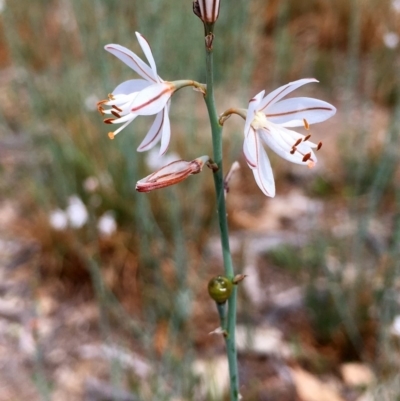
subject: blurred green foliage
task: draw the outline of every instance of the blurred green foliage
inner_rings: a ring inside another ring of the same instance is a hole
[[[169,80],[189,78],[204,81],[203,27],[192,13],[190,2],[155,0],[145,2],[100,0],[86,1],[38,0],[23,8],[18,2],[7,2],[2,20],[8,51],[11,55],[12,79],[3,87],[6,99],[0,114],[0,123],[5,137],[19,138],[27,149],[26,156],[2,187],[3,196],[15,194],[30,225],[30,234],[41,244],[43,277],[68,277],[76,286],[81,284],[80,268],[93,283],[93,291],[103,311],[101,328],[106,339],[115,322],[136,338],[149,356],[161,362],[152,382],[152,399],[160,400],[180,396],[191,399],[196,381],[186,373],[194,355],[189,325],[193,298],[201,285],[205,289],[211,267],[205,245],[215,231],[211,173],[206,171],[170,189],[145,195],[135,193],[135,181],[151,173],[145,155],[135,151],[152,121],[140,117],[111,143],[107,137],[107,128],[95,109],[96,101],[106,97],[117,84],[132,77],[132,72],[121,62],[103,50],[105,43],[118,43],[142,55],[133,31],[139,31],[149,39],[161,77]],[[388,32],[399,32],[399,16],[391,10],[390,0],[339,0],[333,3],[321,0],[302,2],[294,0],[239,0],[232,2],[222,1],[215,42],[217,100],[239,99],[242,108],[258,89],[269,88],[306,76],[314,76],[322,82],[319,88],[338,108],[342,124],[336,133],[338,141],[337,163],[326,170],[326,176],[316,176],[306,188],[307,193],[333,203],[356,228],[350,239],[339,240],[326,233],[300,250],[285,245],[268,253],[269,262],[286,270],[305,285],[307,302],[318,342],[343,347],[343,359],[365,358],[382,368],[393,363],[387,330],[396,312],[396,286],[399,279],[400,196],[398,164],[400,108],[399,97],[399,51],[384,45],[383,35]],[[181,91],[174,98],[171,113],[173,131],[170,150],[187,160],[210,152],[209,131],[200,93]],[[66,208],[70,195],[79,195],[89,211],[89,222],[84,228],[56,233],[48,224],[48,213],[55,208]],[[114,212],[120,230],[107,241],[99,235],[96,225],[99,217],[108,210]],[[241,121],[226,140],[227,167],[241,153]],[[376,130],[371,113],[374,107],[384,108],[389,121]],[[155,350],[154,342],[162,324],[171,348]],[[145,316],[144,323],[126,312],[118,299],[128,299],[124,305]],[[86,190],[84,182],[94,176],[100,184],[94,192]],[[383,235],[371,229],[375,221],[389,221]],[[328,253],[338,259],[339,271],[332,271],[327,263]],[[350,264],[356,268],[355,280],[348,282],[344,273]],[[112,282],[105,282],[104,271],[114,271]],[[364,346],[374,335],[376,342],[369,348]],[[0,163],[0,174],[5,177],[9,173]],[[140,389],[140,384],[132,378],[132,388]],[[318,284],[325,279],[322,291]]]

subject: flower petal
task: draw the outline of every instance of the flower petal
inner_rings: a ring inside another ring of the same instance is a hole
[[[309,78],[307,79],[302,79],[292,82],[280,87],[267,95],[259,104],[258,111],[263,111],[267,113],[269,107],[276,103],[282,98],[301,86],[311,82],[319,82],[313,78]]]
[[[309,150],[309,148],[314,148],[318,145],[308,140],[304,141],[305,135],[299,133],[293,130],[291,130],[279,125],[270,123],[268,129],[272,128],[278,131],[281,139],[285,142],[285,146],[288,146],[291,150],[295,144],[300,140],[302,141],[295,146],[301,151],[304,150],[306,154]]]
[[[116,87],[112,93],[114,95],[124,94],[127,95],[136,92],[138,92],[145,88],[149,86],[150,84],[147,80],[139,79],[134,79],[123,82]]]
[[[336,112],[336,108],[330,104],[321,100],[305,97],[299,97],[297,98],[293,98],[280,101],[268,107],[266,116],[270,122],[288,127],[304,126],[304,119],[310,124],[321,122],[333,116]]]
[[[118,118],[116,118],[108,122],[111,124],[120,124],[130,120],[134,120],[138,115],[133,113],[128,113]]]
[[[159,141],[161,137],[163,124],[164,120],[164,110],[158,113],[153,123],[145,137],[137,149],[138,152],[143,152],[148,150],[155,146]]]
[[[174,91],[175,87],[171,83],[165,82],[151,85],[139,92],[133,101],[131,105],[131,111],[136,114],[141,115],[151,115],[156,114],[163,109]]]
[[[244,130],[245,134],[247,133],[252,122],[254,118],[255,111],[257,110],[259,104],[265,93],[265,89],[252,98],[249,102],[245,124]]]
[[[131,68],[141,76],[145,79],[152,82],[158,82],[158,77],[154,75],[154,73],[150,67],[146,64],[134,53],[128,49],[124,47],[117,44],[109,44],[105,46],[105,50],[106,50],[118,58]]]
[[[257,184],[261,190],[266,196],[273,197],[275,196],[275,185],[272,168],[267,154],[261,145],[258,152],[258,158],[259,162],[257,167],[252,169],[255,180]]]
[[[243,150],[246,160],[250,167],[255,168],[258,164],[258,152],[260,147],[260,143],[259,138],[255,129],[251,125],[248,131],[245,135],[244,143],[243,146]]]
[[[169,106],[165,107],[163,111],[164,115],[164,120],[162,128],[161,140],[160,155],[163,155],[167,150],[169,145],[171,133],[170,128],[170,121],[168,113]]]
[[[270,148],[282,158],[296,164],[307,165],[311,162],[316,163],[317,159],[310,145],[306,142],[302,142],[300,145],[296,146],[297,151],[291,153],[294,143],[291,145],[291,138],[288,133],[289,130],[276,126],[272,126],[272,123],[267,132],[266,130],[258,130],[259,135]],[[308,153],[311,153],[311,157],[307,160],[303,161],[304,156]]]
[[[156,77],[157,82],[161,82],[160,78],[158,76],[155,61],[149,44],[145,38],[138,32],[135,32],[136,35],[139,43],[148,61],[153,72],[155,79]]]

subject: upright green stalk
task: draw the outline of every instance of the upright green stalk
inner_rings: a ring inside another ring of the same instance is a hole
[[[214,172],[214,181],[216,193],[218,217],[219,222],[223,259],[225,276],[231,280],[234,278],[234,273],[229,243],[229,234],[225,201],[223,168],[222,163],[223,159],[222,140],[222,127],[219,123],[214,98],[213,78],[212,25],[206,28],[206,81],[207,89],[205,99],[209,116],[212,131],[213,159],[218,166],[218,170]],[[226,331],[225,342],[229,366],[230,384],[230,397],[231,401],[237,401],[239,398],[239,382],[237,364],[237,356],[235,340],[236,316],[236,304],[237,292],[235,284],[232,293],[228,301],[228,310],[226,327],[221,328]],[[211,43],[207,39],[211,41]]]

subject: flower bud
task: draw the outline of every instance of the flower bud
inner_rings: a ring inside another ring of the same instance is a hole
[[[233,284],[237,285],[238,284],[246,278],[246,275],[241,274],[237,274],[233,279],[233,281],[232,279]]]
[[[207,156],[203,156],[189,162],[182,160],[178,160],[172,162],[146,177],[136,183],[136,190],[139,192],[149,192],[155,189],[158,189],[170,186],[178,183],[186,179],[189,175],[196,174],[202,171],[202,168],[207,161],[208,163],[209,157]]]
[[[232,281],[227,278],[223,276],[216,276],[211,279],[208,284],[208,291],[210,296],[213,300],[219,304],[223,304],[227,301],[231,294],[233,286]]]
[[[214,24],[218,18],[220,5],[220,0],[195,0],[193,3],[193,10],[196,15],[206,24]]]

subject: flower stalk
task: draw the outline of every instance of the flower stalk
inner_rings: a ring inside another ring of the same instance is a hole
[[[229,234],[225,198],[225,189],[223,172],[222,125],[220,125],[215,105],[213,81],[213,57],[212,46],[208,45],[206,39],[206,83],[207,91],[204,99],[207,107],[212,133],[213,159],[219,169],[213,173],[217,202],[217,208],[220,231],[222,250],[224,269],[224,274],[228,279],[233,280],[235,275],[234,273],[229,242]],[[228,310],[226,320],[221,318],[222,329],[226,331],[225,340],[229,367],[230,385],[230,397],[231,401],[239,401],[239,382],[237,362],[237,355],[235,339],[236,318],[237,286],[233,285],[232,293],[228,300]],[[206,33],[207,37],[211,32]]]
[[[138,152],[148,151],[160,143],[159,154],[163,155],[168,150],[171,134],[169,111],[173,94],[179,89],[190,86],[197,91],[203,93],[210,121],[212,137],[213,157],[201,156],[191,161],[175,160],[137,182],[136,190],[140,192],[148,192],[178,184],[192,175],[200,173],[205,165],[212,170],[216,195],[217,209],[223,258],[224,274],[211,279],[208,288],[209,294],[216,303],[220,320],[220,328],[213,332],[224,335],[229,368],[230,384],[230,401],[238,401],[240,397],[237,355],[235,340],[237,300],[237,284],[245,278],[241,273],[235,276],[230,249],[226,205],[225,199],[229,189],[229,182],[233,174],[239,167],[235,161],[225,178],[223,172],[223,155],[222,132],[225,121],[234,113],[245,119],[243,150],[246,161],[253,173],[256,183],[265,195],[271,197],[275,196],[275,182],[270,162],[264,145],[286,160],[313,168],[318,161],[314,152],[320,150],[322,143],[315,144],[311,140],[310,125],[324,121],[335,114],[336,108],[328,103],[318,99],[303,97],[283,98],[306,83],[318,82],[313,78],[302,79],[286,84],[266,95],[264,89],[250,100],[247,108],[230,108],[218,116],[215,104],[213,74],[213,56],[214,26],[219,16],[220,0],[193,0],[193,11],[200,19],[204,26],[206,61],[206,85],[190,80],[165,81],[159,75],[150,46],[144,36],[136,31],[136,36],[147,62],[128,49],[118,44],[108,44],[105,49],[130,67],[140,78],[127,80],[117,86],[107,99],[98,102],[98,110],[105,118],[104,123],[120,126],[108,134],[111,140],[139,116],[156,116],[147,133],[137,149]],[[306,135],[296,132],[292,127],[302,127],[307,131]]]

